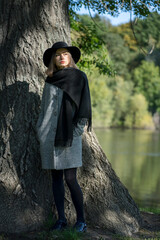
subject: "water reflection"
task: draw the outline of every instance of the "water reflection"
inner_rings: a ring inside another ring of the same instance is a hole
[[[160,207],[160,132],[156,131],[142,130],[135,130],[103,129],[95,129],[97,137],[113,168],[124,184],[128,189],[130,193],[134,199],[140,206],[145,207]]]

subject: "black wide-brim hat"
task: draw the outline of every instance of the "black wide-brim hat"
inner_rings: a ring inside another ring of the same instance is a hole
[[[68,49],[68,50],[71,54],[74,61],[76,64],[79,60],[81,55],[80,49],[78,47],[72,46],[68,46],[67,43],[63,42],[56,42],[52,47],[47,49],[44,53],[43,58],[44,65],[47,67],[49,66],[51,59],[53,53],[56,52],[57,49],[64,48]]]

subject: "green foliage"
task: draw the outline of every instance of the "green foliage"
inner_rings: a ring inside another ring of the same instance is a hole
[[[94,71],[89,77],[89,83],[90,87],[92,104],[93,118],[93,125],[96,127],[100,127],[104,126],[109,127],[109,126],[116,127],[139,128],[154,128],[153,121],[151,115],[148,111],[148,104],[145,98],[142,94],[133,94],[133,83],[128,81],[124,81],[122,77],[108,78],[105,76],[100,76],[99,73]]]
[[[148,106],[147,102],[145,98],[142,94],[134,94],[130,99],[128,103],[128,110],[126,115],[125,120],[124,126],[126,127],[133,128],[149,128],[153,127],[154,129],[154,126],[151,115],[148,112]]]
[[[159,26],[160,24],[160,15],[156,12],[152,13],[149,13],[151,14],[147,17],[143,19],[139,19],[136,23],[134,27],[135,33],[139,43],[140,43],[140,45],[144,47],[148,47],[150,48],[153,46],[151,45],[159,46],[160,38]],[[143,32],[142,30],[143,28]]]
[[[108,33],[109,29],[111,26],[110,22],[108,20],[107,21],[105,17],[101,17],[97,14],[95,14],[92,18],[88,15],[84,14],[86,15],[78,15],[76,19],[76,20],[80,20],[79,21],[82,25],[83,26],[91,27],[94,28],[95,33],[98,38],[99,39],[103,42],[105,42],[105,39]]]
[[[160,92],[160,79],[159,68],[155,66],[156,65],[152,62],[142,61],[141,65],[134,70],[133,75],[133,79],[135,86],[135,91],[144,95],[149,104],[149,110],[153,113],[158,110],[160,110],[160,104],[159,100]]]
[[[113,92],[112,107],[114,109],[114,113],[112,121],[112,126],[123,126],[124,124],[125,116],[128,109],[127,110],[128,105],[127,104],[132,93],[132,91],[133,87],[131,82],[124,81],[124,79],[120,77],[116,77],[115,79],[111,79],[112,81],[112,86],[111,88]]]
[[[107,80],[105,76],[99,75],[98,71],[96,71],[94,70],[90,76],[89,74],[89,83],[91,94],[92,108],[93,122],[94,126],[110,126],[111,124],[113,112],[113,110],[111,106],[112,95],[112,91],[107,87],[106,80]]]
[[[82,5],[86,8],[91,9],[98,12],[98,14],[103,14],[108,13],[115,16],[121,11],[127,11],[131,10],[131,7],[135,15],[140,16],[145,16],[149,15],[150,11],[149,10],[152,6],[152,9],[156,11],[157,10],[160,8],[159,5],[159,1],[153,0],[155,1],[149,0],[141,1],[131,0],[133,1],[127,0],[101,0],[103,1],[96,0],[92,1],[84,0],[70,0],[69,3],[69,8],[72,13],[76,12],[74,11],[81,8],[83,6]]]
[[[113,75],[115,71],[120,75],[122,75],[128,78],[128,70],[127,65],[130,59],[129,48],[126,46],[124,41],[120,34],[110,32],[112,29],[110,23],[103,18],[101,18],[96,14],[92,19],[87,15],[77,15],[76,19],[71,18],[72,35],[72,43],[77,46],[80,47],[84,54],[82,59],[80,63],[80,67],[90,68],[90,65],[97,67],[100,73],[103,74]],[[92,54],[93,58],[89,58]],[[75,33],[76,30],[76,35]]]
[[[72,29],[76,30],[79,34],[77,36],[75,40],[73,39],[73,43],[80,47],[86,54],[91,54],[96,50],[100,48],[103,42],[101,38],[98,38],[97,34],[96,33],[96,29],[93,22],[92,21],[88,22],[88,18],[87,15],[84,15],[82,19],[85,19],[85,23],[84,25],[84,21],[80,21],[81,20],[80,19],[76,19],[75,21],[72,17],[71,25]]]
[[[128,63],[130,59],[129,49],[126,45],[125,47],[125,43],[123,39],[119,34],[115,33],[109,33],[105,39],[107,48],[109,52],[109,55],[113,63],[114,67],[115,71],[116,69],[116,74],[126,77],[127,77],[128,71],[127,63]]]
[[[146,16],[142,19],[139,19],[134,26],[134,32],[138,41],[137,42],[129,23],[114,27],[105,18],[98,15],[91,17],[87,15],[71,15],[72,39],[72,44],[80,47],[82,53],[82,57],[78,65],[80,69],[86,72],[89,77],[92,100],[94,126],[104,126],[146,128],[153,127],[152,114],[160,110],[160,91],[159,70],[160,64],[159,60],[160,54],[160,36],[158,28],[160,24],[160,15],[157,13],[148,14],[143,12],[142,7],[145,8],[143,4],[132,1],[137,15]],[[103,2],[93,1],[89,1],[89,7],[101,8]],[[154,48],[152,54],[146,56],[139,52],[140,45],[147,53],[154,44]],[[117,2],[113,1],[109,7],[110,11],[113,6],[113,12],[118,14]],[[83,5],[87,6],[87,1],[75,1],[71,1],[77,6]],[[124,1],[124,8],[127,9],[128,1]],[[111,1],[102,1],[107,4]],[[149,4],[150,1],[145,1],[145,4]],[[156,1],[152,4],[156,7]]]
[[[97,68],[99,70],[100,74],[104,74],[113,75],[114,71],[112,65],[109,61],[108,51],[104,44],[104,42],[102,38],[102,36],[100,36],[99,30],[96,26],[94,22],[86,15],[82,16],[82,17],[77,15],[77,19],[71,18],[71,22],[72,32],[71,31],[72,44],[79,47],[81,49],[82,55],[83,56],[78,64],[79,68],[85,71],[90,71],[90,73],[93,68]],[[97,18],[100,23],[100,21],[99,16],[95,16],[95,22]],[[106,26],[104,22],[103,27]]]
[[[148,104],[145,98],[142,94],[138,94],[132,95],[133,93],[133,86],[132,82],[128,81],[124,81],[122,77],[118,77],[114,79],[111,79],[112,83],[111,81],[109,84],[113,92],[112,104],[112,108],[114,112],[112,119],[112,126],[115,127],[120,126],[118,127],[137,128],[143,128],[154,127],[151,115],[148,112]]]
[[[127,24],[122,24],[114,28],[114,32],[115,32],[121,36],[124,41],[124,45],[128,47],[130,50],[131,51],[137,51],[138,49],[137,42],[133,34],[133,31],[132,31],[130,23],[125,23]]]
[[[82,48],[81,51],[83,58],[78,64],[78,66],[79,68],[87,73],[92,73],[93,70],[96,69],[98,70],[100,74],[114,75],[114,71],[111,64],[109,62],[109,58],[108,54],[107,49],[102,46],[100,51],[96,51],[92,54],[89,55],[84,52]],[[104,52],[103,50],[104,48]]]

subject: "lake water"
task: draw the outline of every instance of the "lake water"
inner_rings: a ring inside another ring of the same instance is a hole
[[[94,130],[102,148],[116,173],[120,179],[122,183],[126,186],[135,202],[141,207],[149,207],[160,208],[160,132],[156,131],[144,130],[131,130],[109,129],[94,129]]]

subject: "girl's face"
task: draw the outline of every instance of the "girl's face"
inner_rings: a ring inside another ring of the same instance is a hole
[[[62,69],[68,67],[70,63],[71,59],[70,55],[71,56],[68,50],[64,48],[61,48],[56,51],[55,59],[55,63],[58,69]]]

